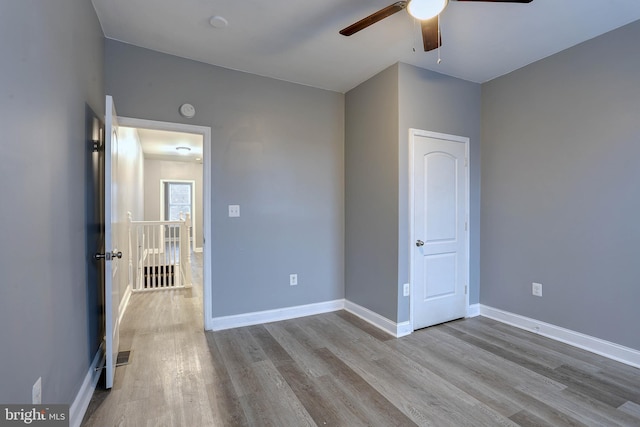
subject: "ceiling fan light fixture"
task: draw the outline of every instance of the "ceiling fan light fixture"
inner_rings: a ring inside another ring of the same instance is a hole
[[[408,12],[415,18],[419,20],[427,20],[432,18],[440,14],[448,4],[448,0],[412,0],[408,3],[407,8]]]

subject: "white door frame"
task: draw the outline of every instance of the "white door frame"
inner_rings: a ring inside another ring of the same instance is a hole
[[[408,172],[409,176],[409,190],[408,194],[409,208],[409,244],[408,259],[409,263],[410,303],[409,317],[410,321],[411,331],[414,331],[414,302],[413,298],[414,292],[413,267],[413,254],[416,238],[414,234],[415,207],[414,200],[414,163],[415,137],[418,136],[426,137],[465,144],[465,155],[468,166],[469,158],[469,138],[465,137],[410,128],[409,131],[409,146],[408,150],[409,156]],[[466,316],[469,316],[469,298],[470,292],[469,285],[470,263],[469,253],[470,243],[470,223],[469,219],[470,203],[470,179],[469,166],[466,170],[465,188],[466,194],[466,207],[465,218],[467,226],[466,229],[466,254],[467,264],[465,282],[467,287],[466,296]]]
[[[196,192],[197,192],[195,180],[171,179],[160,178],[160,221],[165,221],[165,183],[186,183],[191,184],[192,199],[191,202],[191,214],[192,236],[190,236],[191,240],[191,250],[196,253],[196,237],[197,225],[196,220],[197,216],[196,205]]]
[[[205,330],[212,330],[212,291],[211,268],[212,227],[211,202],[212,191],[211,168],[212,145],[211,144],[211,128],[204,126],[150,120],[125,117],[119,117],[119,126],[178,132],[200,134],[203,138],[203,183],[202,187],[203,195],[203,308],[204,326]]]

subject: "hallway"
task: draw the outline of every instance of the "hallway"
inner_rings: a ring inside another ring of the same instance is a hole
[[[211,410],[213,406],[207,397],[213,373],[213,364],[204,333],[202,299],[202,253],[192,253],[193,288],[136,293],[132,295],[121,325],[120,338],[120,351],[131,350],[129,364],[117,368],[114,388],[109,392],[98,386],[83,420],[82,426],[177,425],[207,426],[214,424],[214,415]]]

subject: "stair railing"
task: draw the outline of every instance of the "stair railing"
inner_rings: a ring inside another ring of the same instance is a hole
[[[190,215],[182,216],[179,221],[133,221],[129,217],[130,266],[135,259],[136,275],[131,287],[133,292],[191,287],[191,279],[190,234],[191,220]]]

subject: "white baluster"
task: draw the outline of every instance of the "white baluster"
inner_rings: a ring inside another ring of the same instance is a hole
[[[132,221],[133,223],[132,213],[128,211],[127,213],[128,235],[128,259],[129,263],[128,276],[129,283],[128,283],[132,290],[135,289],[135,284],[133,278],[133,265],[132,236]]]
[[[188,287],[192,287],[191,268],[191,249],[190,245],[191,225],[191,217],[190,213],[187,213],[181,228],[181,237],[184,235],[184,238],[181,238],[181,268],[183,274],[184,280],[183,286]]]

